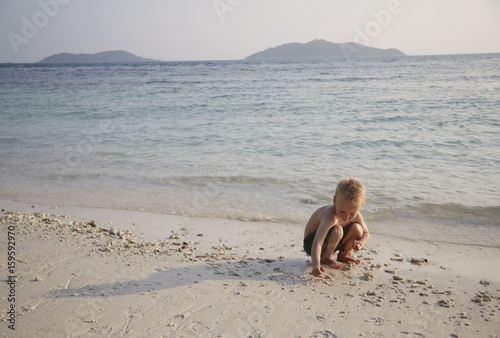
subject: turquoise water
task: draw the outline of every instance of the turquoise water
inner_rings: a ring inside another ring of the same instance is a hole
[[[361,180],[367,188],[368,199],[363,211],[367,221],[388,224],[400,222],[407,224],[443,224],[498,229],[500,210],[500,54],[487,55],[405,57],[388,59],[263,61],[177,62],[142,64],[0,65],[0,173],[2,198],[31,203],[125,209],[184,215],[279,221],[303,224],[317,207],[330,202],[337,182],[341,177],[352,176]],[[379,232],[393,233],[381,226]]]

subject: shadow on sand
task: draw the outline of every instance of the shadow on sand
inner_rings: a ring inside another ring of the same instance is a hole
[[[207,281],[226,281],[230,280],[237,281],[261,281],[274,282],[280,284],[295,285],[304,283],[306,278],[302,276],[310,264],[306,259],[294,258],[293,259],[273,260],[268,259],[256,260],[225,261],[212,264],[195,265],[159,271],[142,280],[128,280],[96,285],[88,285],[84,287],[56,290],[51,295],[56,298],[75,297],[103,297],[136,294],[175,288]],[[125,269],[109,273],[114,274],[119,278],[129,273]],[[128,267],[132,275],[134,267]]]

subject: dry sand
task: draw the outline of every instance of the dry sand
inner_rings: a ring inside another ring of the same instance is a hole
[[[220,219],[192,218],[136,212],[78,208],[60,208],[26,205],[0,200],[2,234],[0,239],[1,247],[7,248],[9,225],[15,227],[15,278],[8,285],[8,255],[4,248],[0,258],[0,273],[2,282],[0,334],[10,337],[83,337],[87,336],[138,337],[262,337],[374,337],[500,337],[500,249],[493,248],[412,241],[373,235],[367,246],[353,255],[361,259],[363,264],[338,270],[329,269],[321,278],[312,278],[310,260],[302,250],[303,228],[297,225]],[[11,330],[7,309],[15,304],[15,331]],[[15,301],[9,301],[10,285],[15,285]]]

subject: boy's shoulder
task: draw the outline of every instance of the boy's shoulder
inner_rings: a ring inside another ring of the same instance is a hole
[[[318,223],[319,222],[325,218],[334,220],[335,214],[335,210],[333,205],[326,205],[319,208],[314,212],[313,217],[317,219]]]
[[[318,208],[314,213],[315,214],[320,214],[322,215],[326,213],[333,213],[334,206],[332,205],[325,205],[323,206]]]

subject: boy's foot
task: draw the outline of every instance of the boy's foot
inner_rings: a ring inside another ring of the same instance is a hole
[[[320,262],[323,263],[330,267],[330,268],[337,269],[341,269],[342,267],[342,265],[330,258],[323,260]]]

